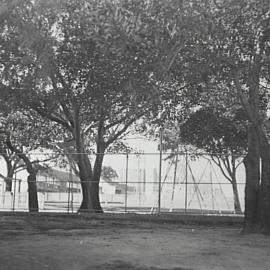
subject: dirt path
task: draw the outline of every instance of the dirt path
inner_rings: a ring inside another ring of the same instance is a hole
[[[266,270],[270,269],[270,237],[255,235],[244,236],[239,233],[239,228],[235,227],[231,228],[181,225],[113,219],[107,220],[98,219],[66,218],[11,217],[2,216],[0,220],[0,270],[63,270],[98,269],[102,270],[115,269],[162,269],[166,270],[175,269],[198,269],[202,270],[219,269]]]

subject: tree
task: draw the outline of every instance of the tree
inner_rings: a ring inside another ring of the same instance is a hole
[[[104,154],[107,147],[126,132],[129,127],[140,117],[147,114],[152,106],[156,106],[157,89],[156,78],[163,79],[180,50],[186,48],[187,39],[192,38],[191,28],[198,26],[200,18],[192,13],[193,6],[185,1],[184,4],[173,1],[164,4],[160,1],[146,1],[138,2],[128,1],[112,2],[102,1],[98,2],[82,1],[60,1],[56,5],[51,3],[45,4],[41,1],[27,1],[17,5],[10,13],[7,20],[11,26],[10,38],[17,44],[22,40],[22,45],[15,48],[19,61],[19,66],[22,70],[20,78],[13,83],[15,95],[21,100],[21,107],[34,110],[44,118],[56,123],[64,129],[63,140],[74,141],[74,148],[83,191],[83,199],[80,210],[102,212],[99,200],[98,187]],[[93,166],[86,154],[89,146],[93,141],[96,145],[96,159]],[[25,38],[20,33],[24,22],[23,30]]]
[[[174,57],[169,70],[169,78],[173,78],[181,83],[188,82],[186,89],[199,101],[203,93],[215,91],[217,93],[216,97],[222,97],[224,87],[218,87],[222,84],[229,90],[234,99],[238,98],[249,119],[248,140],[248,152],[244,162],[246,167],[247,181],[245,192],[245,220],[244,231],[261,231],[269,233],[270,223],[269,209],[270,205],[270,170],[268,165],[270,160],[270,149],[265,130],[266,117],[265,116],[266,102],[269,90],[266,86],[269,81],[269,26],[270,22],[269,18],[270,2],[265,0],[253,1],[219,0],[221,1],[189,1],[193,9],[193,13],[199,20],[201,31],[196,31],[193,25],[193,38],[188,39],[184,47],[174,50]],[[260,159],[262,166],[260,170]]]
[[[17,55],[21,58],[18,64],[23,71],[23,75],[15,80],[22,88],[17,88],[13,81],[15,95],[21,102],[20,106],[27,110],[34,110],[45,119],[55,123],[65,130],[61,138],[65,141],[73,141],[73,148],[76,153],[76,160],[81,181],[83,194],[83,199],[80,210],[102,212],[99,200],[99,182],[104,154],[109,145],[124,134],[127,130],[139,117],[147,112],[152,91],[144,91],[151,84],[142,66],[139,70],[141,59],[134,58],[131,54],[119,55],[113,50],[103,47],[93,35],[96,26],[101,28],[105,26],[95,24],[89,27],[100,13],[104,12],[104,7],[95,6],[95,13],[91,15],[92,10],[87,1],[78,4],[75,0],[68,3],[62,3],[62,9],[58,9],[56,14],[51,6],[47,7],[49,12],[48,20],[53,19],[48,26],[43,14],[35,17],[36,8],[29,3],[22,7],[33,15],[27,21],[32,23],[30,29],[38,33],[40,42],[45,42],[47,56],[45,61],[40,55],[40,48],[31,43],[24,44],[25,48],[19,48]],[[93,168],[87,155],[87,150],[93,141],[96,145],[96,157]],[[51,32],[54,27],[56,32]],[[136,81],[136,92],[134,87]],[[24,59],[28,59],[25,64]]]
[[[27,184],[28,182],[29,207],[29,211],[32,212],[38,211],[38,203],[36,181],[36,175],[38,171],[39,164],[45,162],[50,161],[53,157],[50,156],[44,159],[37,156],[33,159],[30,154],[34,151],[39,150],[45,146],[44,142],[49,143],[51,135],[47,128],[46,123],[43,122],[43,126],[36,120],[38,119],[33,118],[34,114],[32,114],[30,118],[28,115],[18,111],[14,113],[9,113],[6,118],[2,123],[0,131],[0,142],[6,151],[9,151],[11,156],[15,156],[15,164],[12,168],[12,172],[14,173],[15,169],[25,169],[28,173]],[[23,161],[23,165],[16,166],[21,159]],[[7,157],[7,163],[11,163],[10,157]]]
[[[236,171],[246,150],[247,144],[247,136],[246,125],[235,117],[231,118],[225,116],[220,112],[213,110],[213,108],[202,108],[193,113],[180,127],[180,140],[185,143],[193,145],[200,149],[202,149],[210,154],[212,161],[218,166],[225,177],[232,185],[234,197],[234,208],[236,213],[242,213],[240,204],[237,186]]]
[[[269,233],[270,228],[269,203],[270,185],[269,159],[270,151],[269,144],[265,132],[265,114],[268,92],[269,91],[266,86],[269,81],[269,25],[270,27],[269,12],[270,8],[269,1],[238,1],[233,0],[229,1],[215,1],[210,5],[208,10],[201,10],[202,13],[206,12],[205,21],[208,30],[200,35],[197,42],[198,54],[195,61],[189,63],[194,71],[199,67],[202,71],[197,82],[203,92],[214,88],[221,83],[231,90],[231,94],[238,98],[249,119],[248,138],[248,153],[244,160],[246,168],[245,211],[245,219],[244,232],[259,231]],[[262,164],[260,169],[260,159]]]
[[[224,24],[230,20],[231,22],[224,30],[225,36],[231,35],[229,51],[233,50],[238,53],[229,58],[224,56],[224,51],[221,55],[224,59],[224,66],[226,66],[233,81],[234,88],[241,101],[243,107],[246,111],[249,119],[248,142],[248,153],[244,161],[246,168],[247,179],[245,194],[245,222],[244,231],[261,231],[270,233],[270,221],[269,210],[270,204],[269,200],[270,188],[270,173],[269,169],[270,155],[270,147],[265,132],[264,124],[265,122],[265,106],[262,106],[267,95],[267,90],[263,85],[269,81],[269,29],[270,25],[269,14],[270,7],[268,1],[249,2],[239,1],[241,2],[232,1],[231,6],[226,8],[230,15],[224,16]],[[241,15],[237,13],[241,8]],[[262,164],[260,169],[260,159]]]
[[[108,181],[111,181],[119,176],[118,175],[117,173],[112,167],[108,166],[103,166],[102,171],[102,177]]]

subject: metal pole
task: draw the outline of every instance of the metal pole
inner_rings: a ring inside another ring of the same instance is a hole
[[[73,199],[74,201],[73,192],[73,176],[71,173],[71,211],[73,214]]]
[[[186,162],[185,166],[186,164],[185,173],[185,213],[187,213],[187,196],[188,180],[188,155],[186,150],[185,159],[185,164]]]
[[[69,171],[68,185],[67,190],[68,188],[68,214],[70,210],[70,185],[71,171],[71,167]]]
[[[162,179],[162,175],[161,177],[162,171],[162,158],[163,142],[163,129],[161,126],[160,131],[160,153],[159,158],[160,156],[159,163],[159,182],[158,199],[158,211],[159,215],[161,211],[161,190],[162,184],[161,186]]]
[[[15,172],[14,186],[13,201],[13,205],[12,209],[14,212],[15,208],[15,204],[16,190],[16,174]]]
[[[213,185],[212,170],[212,164],[209,160],[210,166],[210,176],[211,188],[212,202],[212,210],[214,210],[214,194]]]
[[[126,172],[125,187],[125,213],[127,213],[127,193],[128,189],[127,191],[128,187],[128,170],[129,156],[127,152],[126,157]]]
[[[177,149],[176,157],[175,162],[174,174],[173,181],[173,188],[171,200],[173,201],[174,199],[174,194],[176,182],[177,171],[178,159],[178,152],[179,150]]]

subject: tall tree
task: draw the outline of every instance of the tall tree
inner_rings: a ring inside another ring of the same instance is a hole
[[[34,110],[43,117],[61,126],[65,131],[62,137],[65,140],[73,141],[73,147],[76,153],[76,160],[81,180],[83,195],[83,199],[80,210],[102,212],[99,200],[99,182],[104,154],[107,147],[126,132],[129,126],[135,122],[139,117],[147,112],[152,91],[145,91],[150,84],[147,74],[140,68],[140,60],[129,54],[120,55],[113,50],[101,46],[93,32],[99,27],[103,31],[106,21],[101,25],[97,25],[96,18],[104,13],[104,7],[100,8],[98,4],[93,6],[98,10],[93,10],[87,1],[78,2],[72,1],[62,4],[56,13],[52,6],[48,6],[49,16],[42,14],[38,17],[36,13],[35,5],[29,4],[18,8],[23,15],[28,11],[32,16],[21,19],[26,20],[39,39],[38,48],[35,43],[25,43],[16,55],[21,58],[19,64],[24,73],[15,82],[22,88],[14,87],[16,96],[21,102],[21,106],[29,110]],[[87,149],[91,143],[95,141],[97,154],[93,167],[87,154]],[[44,42],[46,48],[40,52],[40,46]],[[46,54],[45,61],[39,53]],[[136,90],[134,87],[136,81]]]
[[[189,82],[188,92],[197,94],[194,98],[201,97],[201,93],[219,89],[219,97],[222,97],[223,88],[218,85],[224,84],[234,97],[239,99],[248,116],[249,121],[248,138],[248,153],[245,159],[247,178],[245,193],[245,222],[244,231],[261,231],[269,233],[270,229],[270,202],[269,198],[270,188],[269,143],[267,139],[265,125],[266,120],[265,113],[265,104],[269,99],[269,90],[266,86],[269,81],[269,55],[270,3],[266,0],[255,1],[251,0],[233,0],[227,1],[222,0],[218,1],[190,1],[190,5],[194,8],[194,12],[200,20],[202,31],[193,31],[193,39],[189,39],[184,49],[175,50],[175,56],[170,67],[170,77],[182,82]],[[260,160],[262,165],[260,169]]]
[[[269,199],[270,195],[270,171],[269,166],[270,158],[270,147],[265,132],[264,124],[265,122],[265,107],[261,105],[268,94],[264,85],[269,81],[269,49],[270,5],[268,1],[260,1],[256,2],[250,1],[232,1],[230,6],[226,6],[229,16],[220,11],[223,18],[223,25],[230,22],[223,30],[227,37],[230,35],[230,39],[225,43],[229,45],[228,50],[231,57],[224,57],[224,50],[221,55],[223,59],[224,63],[233,79],[234,87],[249,118],[248,153],[245,159],[247,178],[246,186],[245,213],[245,224],[244,231],[247,232],[257,230],[270,233],[270,203]],[[260,169],[260,158],[263,166]],[[223,43],[225,38],[220,39]]]
[[[245,211],[245,222],[244,231],[261,231],[269,233],[270,229],[269,202],[270,187],[269,156],[270,152],[269,145],[265,131],[265,103],[267,103],[269,96],[268,90],[265,86],[269,83],[269,49],[270,5],[269,1],[260,0],[258,1],[235,1],[237,0],[225,1],[213,1],[208,10],[200,10],[205,13],[205,24],[208,30],[198,37],[197,47],[198,51],[197,60],[190,63],[194,71],[199,67],[203,72],[197,73],[200,81],[200,88],[205,90],[215,88],[217,84],[223,83],[226,87],[230,89],[232,94],[239,99],[248,116],[249,121],[248,136],[248,153],[244,161],[246,168]],[[262,164],[260,169],[260,159]],[[192,76],[195,77],[193,72]]]
[[[93,210],[101,213],[98,191],[98,187],[104,153],[107,147],[126,132],[129,126],[143,115],[147,114],[152,105],[156,103],[157,89],[156,78],[163,79],[180,50],[184,50],[188,40],[193,37],[189,29],[199,26],[200,17],[192,12],[193,6],[186,1],[183,3],[171,1],[165,4],[161,1],[145,1],[139,2],[129,1],[101,2],[89,1],[59,1],[59,5],[45,4],[41,1],[27,1],[18,5],[12,11],[9,17],[9,21],[12,26],[10,38],[23,42],[16,49],[20,61],[19,65],[23,70],[19,80],[12,84],[16,89],[16,95],[20,97],[21,105],[34,110],[43,117],[60,125],[66,132],[63,138],[70,141],[74,141],[74,147],[83,190],[83,199],[80,210],[85,211]],[[97,154],[93,167],[86,154],[88,145],[95,141]],[[32,38],[25,38],[19,34],[23,23],[24,36]],[[20,22],[14,25],[13,21],[18,22],[18,16]]]

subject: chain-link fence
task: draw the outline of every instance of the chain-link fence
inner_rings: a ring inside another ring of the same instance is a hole
[[[208,155],[204,154],[176,153],[172,154],[156,153],[146,153],[134,154],[129,153],[125,154],[105,154],[103,165],[103,171],[99,187],[100,202],[104,212],[116,212],[127,213],[131,212],[142,213],[160,213],[164,212],[179,213],[224,214],[239,214],[244,207],[244,195],[245,173],[244,167],[241,163],[241,158],[234,164],[237,169],[235,175],[237,184],[233,186],[233,179],[230,170],[232,165],[228,156],[227,163],[222,163],[222,159],[214,159]],[[79,209],[82,199],[82,195],[80,178],[75,173],[71,166],[67,163],[61,166],[56,165],[63,163],[60,157],[53,165],[49,162],[38,170],[36,183],[38,192],[39,211],[48,211],[73,213]],[[12,177],[12,187],[10,191],[6,190],[5,180],[0,178],[0,211],[28,211],[28,187],[26,170],[21,170]],[[89,159],[93,162],[95,155],[88,155]]]

